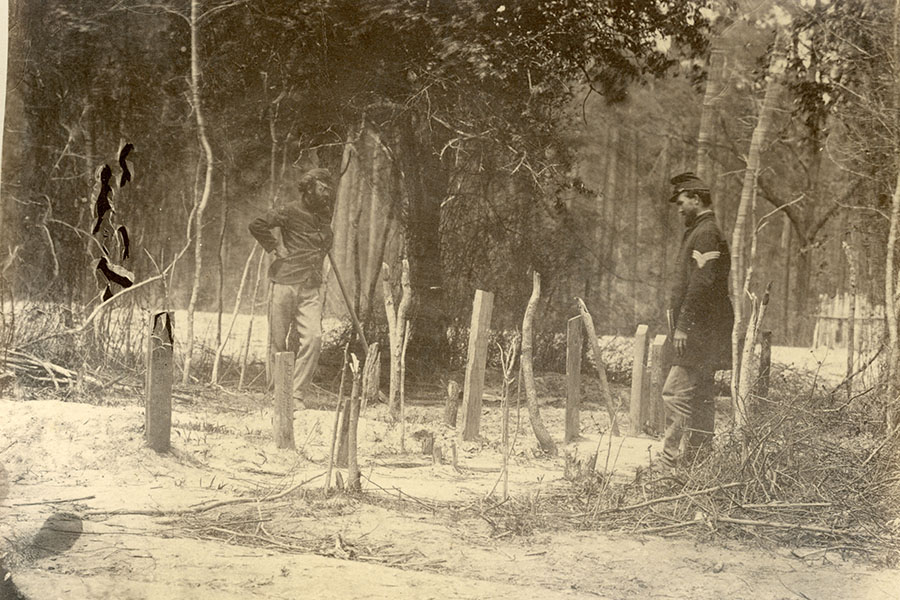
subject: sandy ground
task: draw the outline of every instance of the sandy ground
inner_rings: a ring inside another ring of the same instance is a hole
[[[136,399],[108,398],[109,407],[56,401],[0,399],[0,462],[9,482],[7,498],[0,498],[0,550],[15,582],[28,598],[173,598],[501,598],[710,598],[897,599],[900,571],[877,569],[830,552],[805,561],[792,556],[789,549],[763,549],[735,543],[710,545],[679,539],[550,528],[527,535],[500,535],[476,510],[490,492],[499,493],[499,409],[493,402],[484,406],[481,441],[458,445],[459,471],[423,455],[413,435],[432,421],[439,407],[410,406],[404,453],[400,451],[400,431],[381,422],[384,406],[369,407],[359,435],[365,496],[358,498],[301,492],[321,486],[334,416],[332,411],[308,409],[295,412],[296,451],[278,450],[271,441],[270,414],[264,398],[207,393],[179,397],[174,407],[173,451],[159,455],[143,445],[143,413]],[[658,451],[658,442],[647,438],[600,438],[606,428],[605,413],[592,404],[582,410],[583,440],[563,450],[584,458],[599,448],[598,465],[626,478]],[[564,486],[564,459],[539,458],[524,412],[508,479],[510,495],[525,497]],[[179,510],[207,501],[261,496],[312,480],[284,499],[235,505],[206,513],[203,523],[170,516],[110,515],[110,511]],[[44,522],[61,512],[80,516],[82,533],[63,548],[49,550],[40,543]],[[563,410],[556,404],[541,407],[548,428],[558,441],[563,437]],[[276,534],[314,552],[258,544],[264,534]],[[258,521],[257,538],[233,535],[236,522]]]

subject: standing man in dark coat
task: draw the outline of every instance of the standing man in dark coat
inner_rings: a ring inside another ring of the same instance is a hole
[[[289,335],[292,329],[299,342],[295,357],[293,379],[293,396],[302,400],[317,366],[321,347],[321,330],[322,303],[320,295],[323,261],[332,244],[333,236],[330,224],[333,199],[333,185],[330,172],[323,168],[315,168],[304,174],[299,183],[298,197],[271,210],[265,215],[252,221],[249,226],[250,232],[267,252],[277,256],[270,266],[268,275],[272,284],[269,308],[269,365],[273,367],[275,353],[287,351]],[[276,237],[275,230],[280,230],[280,235]]]
[[[664,466],[674,468],[681,457],[681,440],[685,437],[686,459],[690,460],[703,445],[709,443],[714,432],[715,410],[713,382],[716,369],[730,368],[733,310],[729,294],[730,253],[724,237],[718,227],[712,210],[709,186],[693,173],[687,172],[670,179],[675,188],[669,201],[676,204],[686,227],[681,243],[669,303],[668,317],[674,358],[662,392],[667,414],[667,424],[661,461]]]

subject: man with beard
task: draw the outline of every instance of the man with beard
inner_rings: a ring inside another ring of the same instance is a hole
[[[676,204],[685,226],[676,266],[667,315],[669,319],[670,339],[674,352],[673,363],[663,387],[663,398],[667,414],[667,423],[661,460],[663,466],[674,469],[680,461],[690,461],[703,446],[708,444],[713,436],[715,419],[714,373],[717,369],[730,368],[733,310],[729,294],[730,253],[724,237],[718,227],[711,206],[710,190],[706,183],[690,171],[671,178],[674,189],[669,201]],[[681,456],[682,440],[685,447],[685,456]]]
[[[277,256],[270,266],[268,275],[272,285],[269,309],[269,365],[273,368],[275,353],[287,351],[289,334],[297,340],[293,378],[293,397],[301,401],[316,369],[321,348],[321,330],[322,302],[320,296],[323,261],[332,244],[333,236],[330,225],[333,200],[333,184],[330,172],[324,168],[314,168],[305,173],[298,184],[298,196],[251,222],[248,229],[266,251]],[[280,236],[276,237],[275,230],[280,230]]]

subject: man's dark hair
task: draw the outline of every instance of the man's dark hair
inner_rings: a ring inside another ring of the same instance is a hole
[[[703,206],[707,207],[711,206],[711,195],[709,190],[697,189],[699,190],[686,190],[684,191],[688,196],[697,198]]]

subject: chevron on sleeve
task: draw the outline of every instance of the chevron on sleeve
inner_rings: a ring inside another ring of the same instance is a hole
[[[692,254],[693,259],[697,261],[698,267],[702,269],[709,261],[720,258],[722,252],[718,251],[710,251],[702,254],[699,250],[694,250]]]

